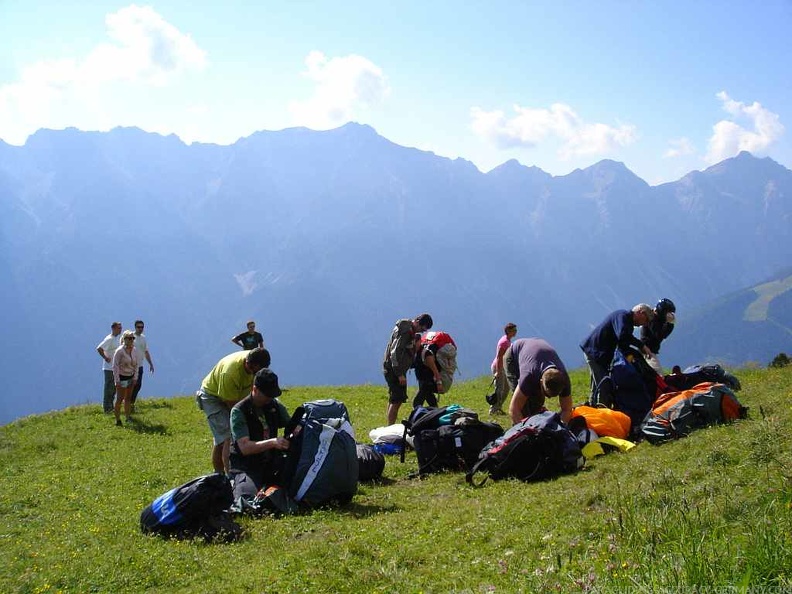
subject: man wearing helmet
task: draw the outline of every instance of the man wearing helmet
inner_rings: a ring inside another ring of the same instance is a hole
[[[641,327],[641,340],[649,349],[651,353],[645,356],[648,363],[659,375],[663,375],[663,370],[661,365],[657,356],[659,352],[661,342],[671,334],[674,328],[675,320],[675,304],[670,299],[664,298],[658,301],[654,309],[655,314],[653,319],[647,324]]]

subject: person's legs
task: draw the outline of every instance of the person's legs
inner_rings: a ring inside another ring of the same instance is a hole
[[[133,408],[138,395],[142,386],[143,370],[143,366],[140,366],[138,370],[138,378],[136,383],[132,392],[131,401]]]
[[[211,458],[214,471],[227,474],[229,469],[230,441],[231,436],[230,423],[230,408],[217,397],[199,392],[198,397],[200,406],[206,415],[209,426],[213,436],[213,444]]]
[[[387,422],[388,426],[397,423],[398,412],[401,404],[407,401],[407,388],[398,381],[398,377],[390,371],[386,371],[384,374],[387,385],[388,383],[389,397],[389,402],[386,412]]]
[[[113,411],[114,407],[115,386],[113,373],[112,370],[104,370],[103,409],[105,413],[109,413]]]
[[[490,414],[503,414],[503,406],[508,395],[509,389],[509,385],[504,368],[494,374],[495,402],[490,407]]]
[[[607,374],[607,367],[594,359],[590,358],[584,352],[584,358],[590,370],[590,399],[596,392],[597,387],[601,381]]]

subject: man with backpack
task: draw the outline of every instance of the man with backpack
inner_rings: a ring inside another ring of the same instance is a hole
[[[383,372],[389,391],[389,401],[386,414],[388,426],[396,423],[399,408],[407,399],[407,385],[406,374],[413,363],[414,357],[414,336],[432,328],[433,321],[429,313],[424,313],[412,320],[406,319],[401,319],[396,322],[385,350],[383,361]]]
[[[448,392],[453,382],[453,375],[456,370],[456,346],[450,335],[445,332],[429,332],[423,336],[415,334],[415,357],[413,365],[419,389],[413,401],[413,408],[423,405],[425,400],[430,407],[438,407],[438,401],[436,395]]]
[[[229,451],[231,434],[230,425],[230,412],[232,407],[250,393],[254,375],[261,369],[269,367],[271,360],[269,352],[265,349],[257,347],[251,350],[235,352],[222,358],[202,381],[201,387],[196,393],[196,401],[205,414],[213,437],[212,462],[215,472],[227,474],[229,469]]]
[[[510,402],[509,415],[514,424],[543,411],[546,398],[559,398],[561,420],[565,423],[569,421],[572,411],[571,382],[567,371],[557,352],[547,341],[539,338],[516,339],[508,348],[504,356],[504,366],[506,377],[514,393]]]
[[[277,375],[265,367],[256,373],[249,395],[234,405],[230,413],[231,440],[230,453],[230,472],[234,480],[234,499],[243,496],[253,498],[262,486],[274,484],[281,461],[277,455],[278,452],[289,448],[290,442],[284,437],[277,436],[278,428],[286,427],[290,419],[287,409],[276,398],[281,395]]]
[[[633,335],[636,326],[645,326],[654,319],[654,311],[648,304],[642,303],[635,306],[630,310],[617,310],[608,315],[580,344],[586,361],[590,369],[591,387],[591,394],[595,394],[598,385],[607,374],[617,348],[626,356],[630,351],[630,347],[634,347],[648,356],[652,354],[647,346]]]

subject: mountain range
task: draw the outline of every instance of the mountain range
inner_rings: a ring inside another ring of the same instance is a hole
[[[463,159],[452,160],[390,142],[367,126],[352,123],[323,133],[302,128],[259,132],[228,146],[193,144],[128,127],[101,132],[39,130],[21,148],[0,142],[0,317],[4,330],[0,421],[69,404],[101,400],[101,360],[94,350],[115,319],[131,329],[134,319],[143,318],[157,373],[144,379],[143,396],[192,393],[218,358],[236,349],[229,340],[254,318],[285,386],[381,383],[380,360],[394,321],[426,311],[457,340],[462,379],[486,374],[504,323],[516,322],[520,336],[539,335],[551,341],[571,368],[584,364],[577,344],[609,311],[669,296],[678,306],[679,327],[662,349],[683,365],[711,359],[737,364],[789,349],[792,291],[776,289],[767,303],[784,332],[760,331],[761,350],[749,343],[736,303],[712,319],[722,301],[752,302],[749,287],[784,278],[792,260],[792,172],[772,160],[745,153],[671,183],[651,187],[618,162],[606,160],[559,177],[511,160],[485,174]]]

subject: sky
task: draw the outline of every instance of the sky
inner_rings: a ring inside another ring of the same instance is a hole
[[[640,0],[447,1],[443,0],[241,1],[170,0],[136,4],[98,0],[0,0],[0,140],[18,146],[39,128],[107,131],[118,126],[134,126],[150,132],[178,135],[184,142],[230,144],[255,132],[301,126],[324,131],[352,121],[369,125],[393,143],[471,161],[484,173],[511,159],[559,176],[606,159],[618,160],[651,185],[673,181],[746,150],[792,169],[792,0],[697,0],[652,2]]]

